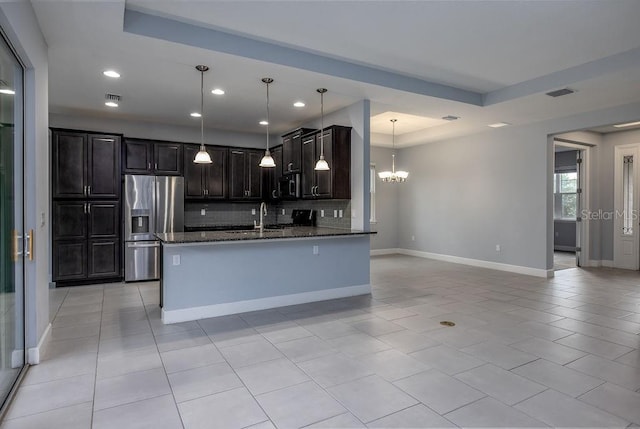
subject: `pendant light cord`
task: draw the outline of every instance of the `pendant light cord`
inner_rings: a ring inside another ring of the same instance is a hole
[[[201,70],[201,107],[200,111],[201,119],[201,150],[204,151],[204,118],[203,111],[204,99],[203,78],[204,74],[204,70]]]
[[[392,173],[396,174],[395,173],[395,125],[396,119],[391,119],[392,125],[392,151],[393,149],[392,158]]]
[[[266,153],[269,153],[269,126],[270,122],[269,109],[269,100],[270,102],[269,95],[269,82],[267,82],[266,85],[266,102],[267,100],[266,107],[266,111],[267,123],[266,128],[267,132],[266,139],[267,137]]]
[[[323,102],[324,92],[321,92],[321,159],[324,159],[323,147],[324,133],[324,110],[323,106],[324,104]]]

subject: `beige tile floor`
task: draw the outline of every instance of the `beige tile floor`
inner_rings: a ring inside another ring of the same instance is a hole
[[[640,273],[605,269],[569,269],[557,272],[554,279],[549,280],[404,256],[372,257],[371,268],[372,295],[170,325],[160,323],[157,283],[99,285],[56,290],[51,347],[43,363],[30,369],[1,428],[189,428],[414,427],[625,427],[640,424]],[[456,327],[443,327],[439,321],[455,321]]]

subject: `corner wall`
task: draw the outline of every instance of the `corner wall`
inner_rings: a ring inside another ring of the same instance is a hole
[[[376,230],[377,234],[371,236],[371,250],[394,249],[398,247],[398,219],[399,215],[397,210],[399,199],[399,190],[406,184],[383,183],[376,176],[375,189],[375,200],[376,222],[371,225],[372,232]],[[391,169],[391,160],[393,151],[389,148],[375,147],[371,147],[371,163],[376,165],[376,173]]]

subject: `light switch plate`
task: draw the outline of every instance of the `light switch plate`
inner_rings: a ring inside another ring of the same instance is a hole
[[[320,216],[322,217],[326,216],[325,215],[324,209],[321,209],[320,212]]]
[[[253,214],[251,215],[256,215],[256,209],[254,209],[256,208],[252,209],[251,213]]]
[[[339,210],[339,218],[342,218],[343,216],[343,210]]]
[[[282,209],[282,215],[285,215],[285,211],[286,213],[285,209]]]
[[[180,255],[173,255],[173,261],[172,261],[174,266],[176,266],[180,265],[181,261]]]
[[[202,208],[200,212],[201,216],[205,216],[206,214],[206,209]]]
[[[314,245],[313,248],[313,255],[318,255],[319,253],[319,247],[318,245]]]
[[[334,210],[334,218],[337,218],[338,216],[338,211],[336,210]]]

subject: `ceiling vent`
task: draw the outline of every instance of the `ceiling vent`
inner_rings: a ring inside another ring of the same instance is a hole
[[[557,90],[546,93],[546,95],[550,96],[555,98],[571,94],[576,92],[577,91],[567,88]]]
[[[460,117],[451,115],[448,115],[441,118],[444,120],[449,121],[454,121],[460,119]]]
[[[121,96],[114,94],[109,93],[105,94],[105,100],[107,101],[118,102],[121,100]]]

